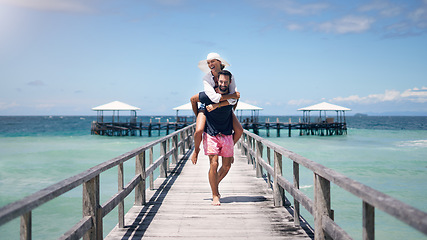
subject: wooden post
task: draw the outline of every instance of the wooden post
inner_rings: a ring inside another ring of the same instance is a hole
[[[245,152],[246,154],[247,160],[249,165],[250,163],[251,165],[251,160],[250,151],[248,150],[252,149],[252,140],[250,136],[248,134],[247,137],[247,151]]]
[[[29,211],[21,216],[20,229],[20,239],[23,240],[31,240],[32,238],[32,215],[31,211]]]
[[[170,139],[169,137],[166,141],[166,152],[169,152],[170,150]],[[164,160],[166,161],[166,169],[169,170],[170,168],[170,163],[169,159]]]
[[[291,123],[289,123],[288,128],[288,137],[291,137]]]
[[[260,141],[256,141],[256,176],[257,178],[261,178],[262,176],[262,167],[260,163],[263,153],[263,146],[261,142]]]
[[[294,225],[296,226],[300,226],[300,204],[294,197]],[[299,189],[299,164],[295,162],[293,162],[293,179],[294,187],[297,189]]]
[[[146,182],[145,163],[146,163],[145,158],[145,150],[135,157],[135,171],[136,175],[141,175],[142,180],[135,188],[135,205],[137,206],[141,206],[145,204],[146,204],[146,194],[145,190]]]
[[[274,171],[273,190],[274,202],[274,206],[278,207],[280,206],[284,206],[285,200],[284,190],[278,183],[278,177],[283,175],[282,174],[282,155],[274,150]]]
[[[269,165],[271,166],[271,151],[269,147],[267,147],[267,160]],[[268,187],[271,188],[273,187],[271,183],[271,174],[269,173],[267,173]]]
[[[254,152],[256,153],[255,140],[253,137],[250,137],[250,149]],[[255,157],[252,155],[250,155],[251,163],[253,167],[254,170],[256,167],[256,159],[255,161],[256,155]]]
[[[185,134],[185,141],[184,139],[185,145],[185,150],[189,149],[190,147],[190,142],[189,144],[190,140],[189,137],[191,134],[190,132],[189,134],[189,129],[185,129],[187,130],[183,132],[185,132],[184,136]]]
[[[83,183],[83,195],[82,193],[83,199],[82,201],[83,205],[82,209],[83,211],[83,216],[90,216],[93,220],[94,226],[87,232],[85,234],[83,238],[85,240],[99,240],[103,239],[102,219],[101,214],[99,202],[99,174],[87,182]]]
[[[120,163],[118,166],[118,191],[122,191],[124,187],[124,176],[123,163]],[[124,201],[121,201],[118,206],[118,222],[119,228],[123,228],[124,226]]]
[[[371,205],[364,201],[363,202],[363,239],[366,240],[374,240],[375,238],[375,208]]]
[[[245,155],[245,151],[246,147],[245,149],[244,145],[246,142],[246,135],[244,132],[242,135],[241,141],[240,139],[241,144],[242,148],[241,146],[241,154],[244,155]]]
[[[277,137],[280,137],[280,124],[281,123],[277,122]],[[278,122],[278,119],[277,120]]]
[[[180,136],[181,150],[180,148],[181,155],[184,155],[185,151],[185,147],[184,140],[185,139],[184,136],[184,132],[182,131],[180,132]]]
[[[154,190],[154,179],[153,172],[151,172],[150,175],[149,182],[150,180],[149,184],[150,186],[150,190]],[[153,147],[151,147],[149,151],[149,163],[150,165],[153,164]]]
[[[165,160],[160,164],[159,168],[160,174],[159,178],[166,178],[167,176],[167,168],[166,163],[167,159],[163,159]],[[161,143],[160,150],[160,155],[161,157],[166,155],[166,141],[164,141]]]
[[[314,178],[314,212],[315,234],[315,239],[331,239],[326,233],[323,229],[322,224],[322,219],[324,216],[331,217],[331,212],[330,189],[330,182],[324,178],[319,175],[315,173]]]
[[[173,136],[172,145],[173,150],[174,148],[172,162],[173,164],[177,164],[178,160],[178,136],[176,135]]]

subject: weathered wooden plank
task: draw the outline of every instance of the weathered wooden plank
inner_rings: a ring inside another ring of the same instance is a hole
[[[276,152],[274,152],[274,178],[273,182],[274,200],[274,206],[284,206],[285,202],[285,194],[282,186],[279,185],[278,177],[279,178],[283,176],[282,171],[282,155]]]
[[[106,203],[101,206],[102,210],[102,217],[104,217],[110,212],[132,192],[136,185],[140,183],[142,179],[140,175],[137,175],[121,190],[110,198]]]
[[[375,208],[369,204],[363,201],[363,218],[362,222],[363,228],[363,239],[366,240],[374,240],[375,238]]]
[[[293,198],[303,205],[306,210],[313,215],[314,211],[313,210],[313,201],[304,194],[304,193],[297,189],[293,187],[293,186],[288,180],[283,177],[278,177],[277,182],[278,180],[278,184],[284,188]]]
[[[299,181],[300,183],[299,176],[299,164],[295,162],[293,162],[293,186],[295,190],[299,190]],[[295,207],[294,215],[295,225],[300,225],[300,204],[298,199],[294,198],[294,209]]]
[[[351,240],[354,239],[340,227],[330,218],[327,216],[323,216],[322,219],[322,227],[332,239],[347,240]]]
[[[123,163],[122,163],[118,165],[118,192],[120,192],[123,190],[124,186],[124,174]],[[120,201],[118,204],[118,222],[120,227],[123,227],[124,225],[124,202],[125,201],[121,200]],[[105,208],[103,208],[103,214],[107,214],[107,212]]]
[[[102,237],[102,218],[99,213],[99,197],[100,199],[99,190],[99,176],[95,176],[94,178],[88,181],[83,184],[83,208],[82,206],[83,213],[83,217],[90,217],[94,220],[94,225],[84,234],[83,238],[84,240],[101,239]]]
[[[93,227],[93,222],[91,217],[89,216],[85,216],[87,217],[83,217],[82,220],[73,227],[68,231],[62,235],[59,239],[60,240],[68,240],[81,239],[86,232]]]
[[[141,181],[136,185],[135,190],[135,205],[142,205],[146,203],[146,189],[145,191],[146,185],[146,167],[145,169],[146,162],[145,151],[144,151],[136,157],[135,162],[135,174],[140,177]]]
[[[329,235],[325,234],[325,231],[323,231],[323,217],[326,216],[330,217],[331,211],[330,182],[322,177],[314,173],[314,222],[316,231],[315,232],[315,239],[331,239]]]
[[[310,239],[309,235],[300,227],[295,227],[293,223],[293,216],[283,207],[274,207],[272,192],[262,178],[256,178],[256,173],[241,155],[235,150],[235,161],[229,173],[220,184],[221,206],[211,206],[212,196],[207,176],[209,165],[208,158],[201,153],[197,165],[192,165],[190,161],[180,162],[166,179],[157,179],[154,183],[155,187],[153,191],[147,190],[147,204],[143,206],[134,206],[126,215],[125,228],[121,229],[117,227],[107,235],[106,239],[136,238],[153,239],[163,238],[176,239],[211,239],[215,238],[236,239],[263,239]]]
[[[20,233],[20,239],[23,240],[31,240],[32,238],[32,213],[31,211],[26,213],[21,216]]]

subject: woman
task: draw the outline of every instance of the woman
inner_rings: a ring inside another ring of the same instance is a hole
[[[226,95],[222,95],[216,92],[215,88],[217,87],[218,77],[218,72],[225,68],[227,66],[231,66],[223,59],[222,59],[218,53],[209,53],[206,60],[199,61],[198,67],[207,74],[203,77],[204,91],[211,101],[216,103],[205,107],[209,111],[211,111],[218,107],[228,105],[232,105],[236,106],[237,100],[240,96],[237,90],[235,81],[233,76],[229,88],[230,94]],[[202,139],[202,135],[204,131],[206,120],[204,113],[205,109],[203,105],[199,110],[197,104],[199,101],[198,93],[189,99],[191,100],[193,110],[197,118],[196,121],[196,130],[194,134],[195,149],[191,157],[193,164],[196,164],[199,152],[200,152],[200,146]],[[234,132],[233,140],[235,144],[238,141],[243,132],[243,128],[233,112],[233,128]]]

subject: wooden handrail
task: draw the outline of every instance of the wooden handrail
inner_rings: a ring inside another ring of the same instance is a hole
[[[195,123],[173,133],[112,159],[95,166],[81,173],[54,184],[22,199],[0,208],[0,226],[16,218],[21,216],[21,239],[31,239],[31,216],[32,210],[45,203],[83,184],[83,218],[59,239],[78,239],[82,237],[85,239],[102,239],[102,219],[117,206],[135,189],[135,204],[145,204],[145,178],[152,175],[153,171],[159,166],[163,166],[164,173],[166,173],[170,156],[172,155],[172,161],[176,164],[179,152],[183,155],[191,148],[192,139],[195,128]],[[99,204],[99,175],[107,170],[117,166],[119,169],[119,191],[104,204]],[[122,183],[123,163],[135,157],[136,161],[136,171],[135,175],[130,182],[123,187]],[[161,145],[160,152],[160,157],[145,170],[145,165],[147,161],[145,154],[146,149],[150,151],[150,158],[152,158],[153,152],[153,147],[157,145]],[[123,214],[119,214],[119,218],[124,218]],[[119,225],[123,221],[119,219]],[[169,146],[172,141],[172,148]]]
[[[363,239],[374,239],[374,209],[378,208],[393,217],[400,220],[419,231],[427,235],[427,213],[419,210],[403,202],[354,180],[349,178],[344,175],[286,149],[261,137],[246,130],[245,130],[238,144],[242,149],[242,153],[246,154],[249,163],[253,163],[255,168],[257,168],[257,177],[260,177],[258,173],[264,169],[268,176],[267,181],[270,185],[270,176],[274,176],[273,185],[275,204],[284,204],[285,200],[283,190],[293,196],[294,200],[294,205],[298,205],[298,210],[295,206],[295,214],[294,221],[297,226],[299,223],[299,204],[303,205],[309,213],[313,215],[315,219],[315,239],[322,239],[326,238],[339,239],[352,239],[347,233],[334,222],[333,217],[333,212],[330,208],[330,183],[332,183],[361,199],[363,203]],[[315,188],[314,195],[314,201],[310,199],[303,193],[299,189],[299,164],[313,172],[315,177],[314,184]],[[282,176],[281,169],[282,156],[292,160],[294,165],[294,185]],[[273,168],[270,163],[270,149],[274,151],[275,166]],[[268,160],[262,159],[262,153],[257,152],[262,150],[267,147]]]

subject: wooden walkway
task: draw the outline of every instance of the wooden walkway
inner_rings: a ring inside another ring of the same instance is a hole
[[[235,161],[229,173],[220,184],[221,206],[211,206],[212,197],[207,175],[209,164],[208,158],[201,151],[197,165],[193,165],[190,160],[182,159],[167,178],[160,178],[156,180],[152,191],[147,190],[147,204],[143,206],[133,206],[125,217],[125,228],[116,227],[108,234],[107,239],[244,239],[312,239],[313,235],[308,226],[304,224],[304,230],[300,227],[295,227],[293,223],[292,209],[283,207],[274,207],[272,191],[268,188],[264,179],[255,177],[255,172],[252,165],[248,165],[246,159],[235,147]]]

